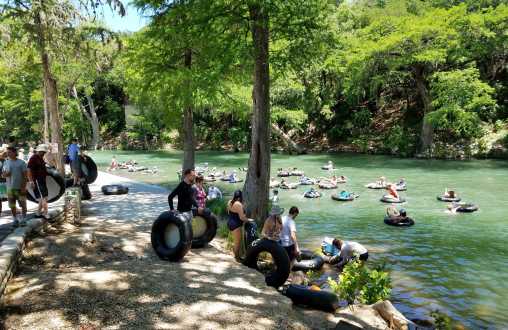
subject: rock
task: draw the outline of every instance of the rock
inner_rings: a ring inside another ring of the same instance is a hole
[[[380,301],[370,306],[378,312],[381,316],[389,325],[391,329],[397,330],[401,330],[416,329],[416,325],[412,322],[406,318],[392,305],[390,301],[386,300],[384,301]]]
[[[340,320],[337,324],[335,328],[335,330],[360,330],[364,328],[356,325],[345,320]]]
[[[83,244],[94,244],[96,241],[96,237],[94,232],[92,231],[91,231],[83,234],[81,240]]]
[[[336,325],[338,326],[341,320],[351,325],[366,329],[386,330],[390,329],[390,327],[377,311],[370,306],[366,305],[353,305],[340,309],[339,312],[334,315],[339,318],[339,323]],[[344,324],[340,326],[345,326]]]

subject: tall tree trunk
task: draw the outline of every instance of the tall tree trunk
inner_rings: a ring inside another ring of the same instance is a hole
[[[254,44],[253,53],[255,61],[254,74],[253,99],[251,146],[248,171],[246,181],[244,187],[244,197],[247,213],[250,217],[255,219],[260,223],[264,220],[268,212],[268,204],[271,155],[270,154],[270,130],[269,77],[269,20],[268,13],[260,7],[256,5],[250,5],[249,9],[251,22],[251,31]]]
[[[425,81],[424,70],[423,66],[417,66],[414,71],[414,75],[417,89],[423,104],[424,115],[423,119],[422,128],[420,139],[421,141],[421,145],[420,152],[430,156],[431,147],[433,142],[433,127],[426,119],[426,115],[432,111],[431,100]]]
[[[43,94],[43,102],[44,122],[44,128],[43,135],[44,143],[47,144],[50,142],[50,131],[49,126],[50,118],[46,101],[46,89],[44,85],[42,90]]]
[[[58,148],[56,155],[56,161],[57,169],[62,175],[64,174],[63,153],[63,146],[61,126],[58,105],[58,94],[57,83],[52,74],[49,57],[46,46],[46,40],[44,24],[41,18],[41,12],[37,12],[36,21],[38,37],[38,43],[43,72],[43,85],[45,89],[44,97],[44,101],[51,119],[50,123],[51,135],[51,142],[57,144]],[[41,8],[42,7],[42,0],[41,3]]]
[[[96,150],[98,146],[101,142],[100,137],[100,132],[98,116],[97,115],[92,97],[86,93],[85,94],[88,104],[88,109],[90,117],[90,121],[92,129],[92,134],[91,149]]]
[[[193,127],[193,116],[192,97],[188,97],[187,103],[189,104],[184,108],[183,125],[183,133],[184,137],[183,142],[184,146],[183,147],[184,151],[182,169],[183,170],[195,167],[195,145]],[[185,54],[185,67],[190,69],[192,65],[192,49],[186,49]]]

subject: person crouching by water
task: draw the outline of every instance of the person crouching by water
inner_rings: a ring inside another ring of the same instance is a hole
[[[196,175],[194,169],[187,169],[183,171],[184,178],[178,185],[168,196],[168,203],[171,211],[175,210],[174,209],[173,202],[174,197],[178,196],[178,201],[177,210],[182,213],[190,214],[188,216],[192,217],[189,212],[195,213],[193,209],[199,214],[203,214],[203,208],[199,207],[199,206],[195,198],[195,194],[194,190],[192,186],[194,182]]]
[[[195,185],[195,198],[197,202],[199,208],[200,208],[204,209],[206,206],[207,194],[205,189],[203,185],[205,179],[201,176],[197,176],[195,180],[196,184]]]
[[[240,261],[240,251],[242,234],[241,229],[244,223],[253,220],[246,217],[244,209],[243,200],[243,196],[241,190],[236,190],[233,195],[233,199],[228,202],[227,206],[228,216],[228,220],[227,224],[228,228],[232,233],[233,237],[233,250],[236,261]]]
[[[294,221],[299,214],[299,210],[296,206],[292,206],[289,211],[289,214],[282,218],[282,230],[280,236],[280,242],[281,246],[285,249],[289,257],[291,263],[293,263],[295,259],[299,257],[300,251],[296,235],[296,230],[295,221]]]
[[[279,242],[280,238],[282,229],[282,220],[281,216],[285,210],[276,205],[271,208],[269,217],[265,220],[261,234],[265,238]]]
[[[345,241],[335,238],[333,244],[336,248],[340,250],[339,254],[335,256],[330,259],[330,264],[336,264],[336,268],[341,268],[345,266],[349,262],[352,260],[357,259],[361,261],[367,261],[369,256],[368,251],[364,246],[356,242],[352,241]]]

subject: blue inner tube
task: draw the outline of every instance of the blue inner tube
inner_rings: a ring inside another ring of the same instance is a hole
[[[354,201],[355,197],[353,194],[350,194],[349,197],[345,198],[340,196],[341,195],[333,195],[330,197],[334,200],[339,201]]]
[[[415,224],[414,220],[410,218],[406,218],[406,220],[399,222],[394,221],[394,219],[389,217],[385,217],[384,219],[384,223],[388,225],[399,227],[407,227],[412,226]]]
[[[461,198],[457,197],[453,198],[444,196],[445,195],[440,195],[442,196],[437,196],[437,200],[445,202],[460,202],[461,200]]]

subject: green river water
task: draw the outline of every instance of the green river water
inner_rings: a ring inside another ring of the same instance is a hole
[[[342,203],[331,200],[330,195],[336,190],[326,191],[321,199],[303,199],[304,185],[295,190],[279,190],[280,204],[287,209],[292,205],[299,205],[300,211],[297,226],[299,240],[306,248],[317,248],[324,236],[336,236],[360,242],[366,246],[374,263],[385,262],[393,280],[392,302],[408,317],[426,317],[431,310],[439,309],[470,328],[508,329],[508,162],[491,160],[455,161],[401,159],[383,156],[339,154],[319,154],[296,156],[274,154],[272,160],[272,174],[280,167],[295,167],[305,171],[307,176],[316,177],[327,174],[319,168],[331,159],[338,169],[335,173],[347,176],[349,181],[339,187],[359,194],[360,198],[354,202]],[[159,168],[159,174],[129,173],[123,169],[114,173],[150,183],[172,186],[177,182],[176,170],[181,166],[181,154],[177,152],[104,152],[94,152],[93,157],[103,170],[115,154],[120,162],[134,158],[140,165]],[[398,228],[385,225],[382,220],[387,206],[379,201],[383,191],[365,189],[364,185],[383,175],[393,182],[404,176],[408,184],[408,191],[400,193],[408,200],[403,206],[417,223],[414,227]],[[233,169],[247,166],[248,154],[219,152],[197,152],[197,163],[208,162],[210,167]],[[436,196],[442,193],[446,187],[454,188],[464,200],[478,204],[480,211],[470,214],[449,214],[445,212],[446,203],[436,201]],[[217,185],[230,191],[243,184],[234,185],[221,183]]]

